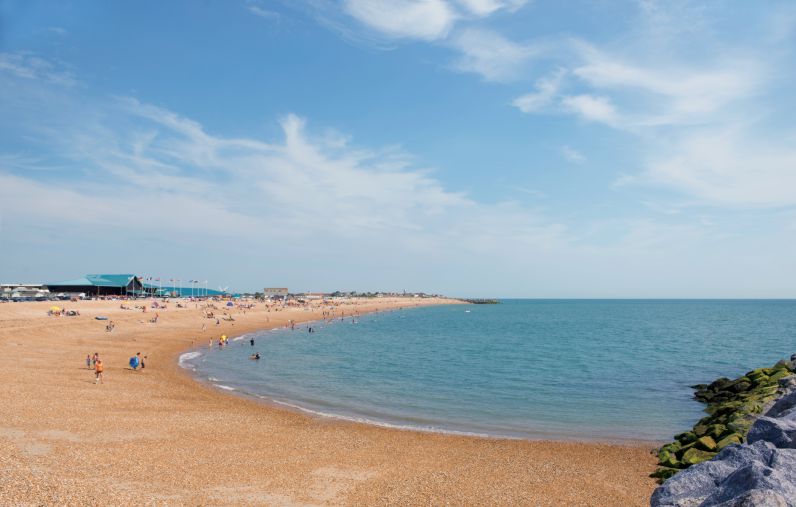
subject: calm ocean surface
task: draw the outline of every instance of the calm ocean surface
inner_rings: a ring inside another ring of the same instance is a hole
[[[361,316],[357,322],[314,323],[316,333],[308,333],[305,324],[293,331],[279,330],[250,334],[223,349],[203,350],[183,355],[181,365],[194,369],[197,376],[225,389],[327,415],[393,426],[526,438],[664,440],[687,428],[703,415],[702,405],[692,400],[689,386],[723,376],[736,376],[756,367],[768,366],[796,351],[796,301],[654,300],[507,300],[498,305],[457,305],[411,309]],[[255,351],[261,352],[262,361],[247,359]],[[253,348],[248,344],[250,335],[257,341]]]

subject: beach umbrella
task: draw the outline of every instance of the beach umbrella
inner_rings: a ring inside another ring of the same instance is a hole
[[[234,306],[234,303],[230,301],[225,305],[229,307],[230,307]]]

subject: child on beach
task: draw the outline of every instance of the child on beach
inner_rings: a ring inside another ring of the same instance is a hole
[[[86,359],[86,365],[87,369],[91,369],[91,355],[89,354],[87,354]]]
[[[100,382],[100,384],[104,383],[103,377],[103,373],[104,369],[102,361],[98,358],[97,359],[95,363],[95,376],[96,374],[95,384]]]

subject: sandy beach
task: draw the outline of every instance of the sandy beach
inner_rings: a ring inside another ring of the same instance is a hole
[[[171,301],[156,324],[148,322],[154,313],[119,309],[120,301],[84,301],[60,305],[81,312],[77,317],[47,317],[47,310],[53,303],[0,303],[0,489],[0,505],[403,505],[503,505],[646,506],[655,484],[648,476],[657,462],[650,452],[652,444],[619,444],[488,439],[397,430],[305,415],[235,396],[198,382],[177,364],[179,355],[195,346],[207,346],[208,339],[285,325],[288,320],[305,321],[321,317],[321,307],[266,312],[262,305],[247,311],[232,310],[235,322],[207,320],[193,302],[180,309]],[[360,313],[423,304],[450,304],[450,300],[386,298],[342,305],[344,311]],[[85,356],[98,351],[105,364],[105,383],[96,386],[93,371],[86,368]],[[145,371],[131,371],[126,361],[138,351],[148,356]],[[113,332],[105,332],[106,322],[93,319],[102,314],[117,323]]]

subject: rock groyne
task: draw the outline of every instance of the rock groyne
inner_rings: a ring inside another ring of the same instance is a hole
[[[796,507],[796,376],[792,375],[796,368],[796,355],[789,361],[780,361],[773,368],[754,370],[735,380],[720,379],[709,385],[696,386],[698,399],[708,402],[709,416],[698,423],[688,436],[679,435],[676,441],[661,448],[658,458],[667,458],[667,463],[678,464],[683,468],[668,467],[665,463],[654,475],[662,478],[673,469],[674,473],[653,493],[651,507],[738,507],[757,506]],[[704,459],[684,466],[695,455]],[[725,415],[724,422],[716,421],[717,416]],[[718,432],[719,441],[712,437]],[[711,441],[702,440],[706,434]]]

